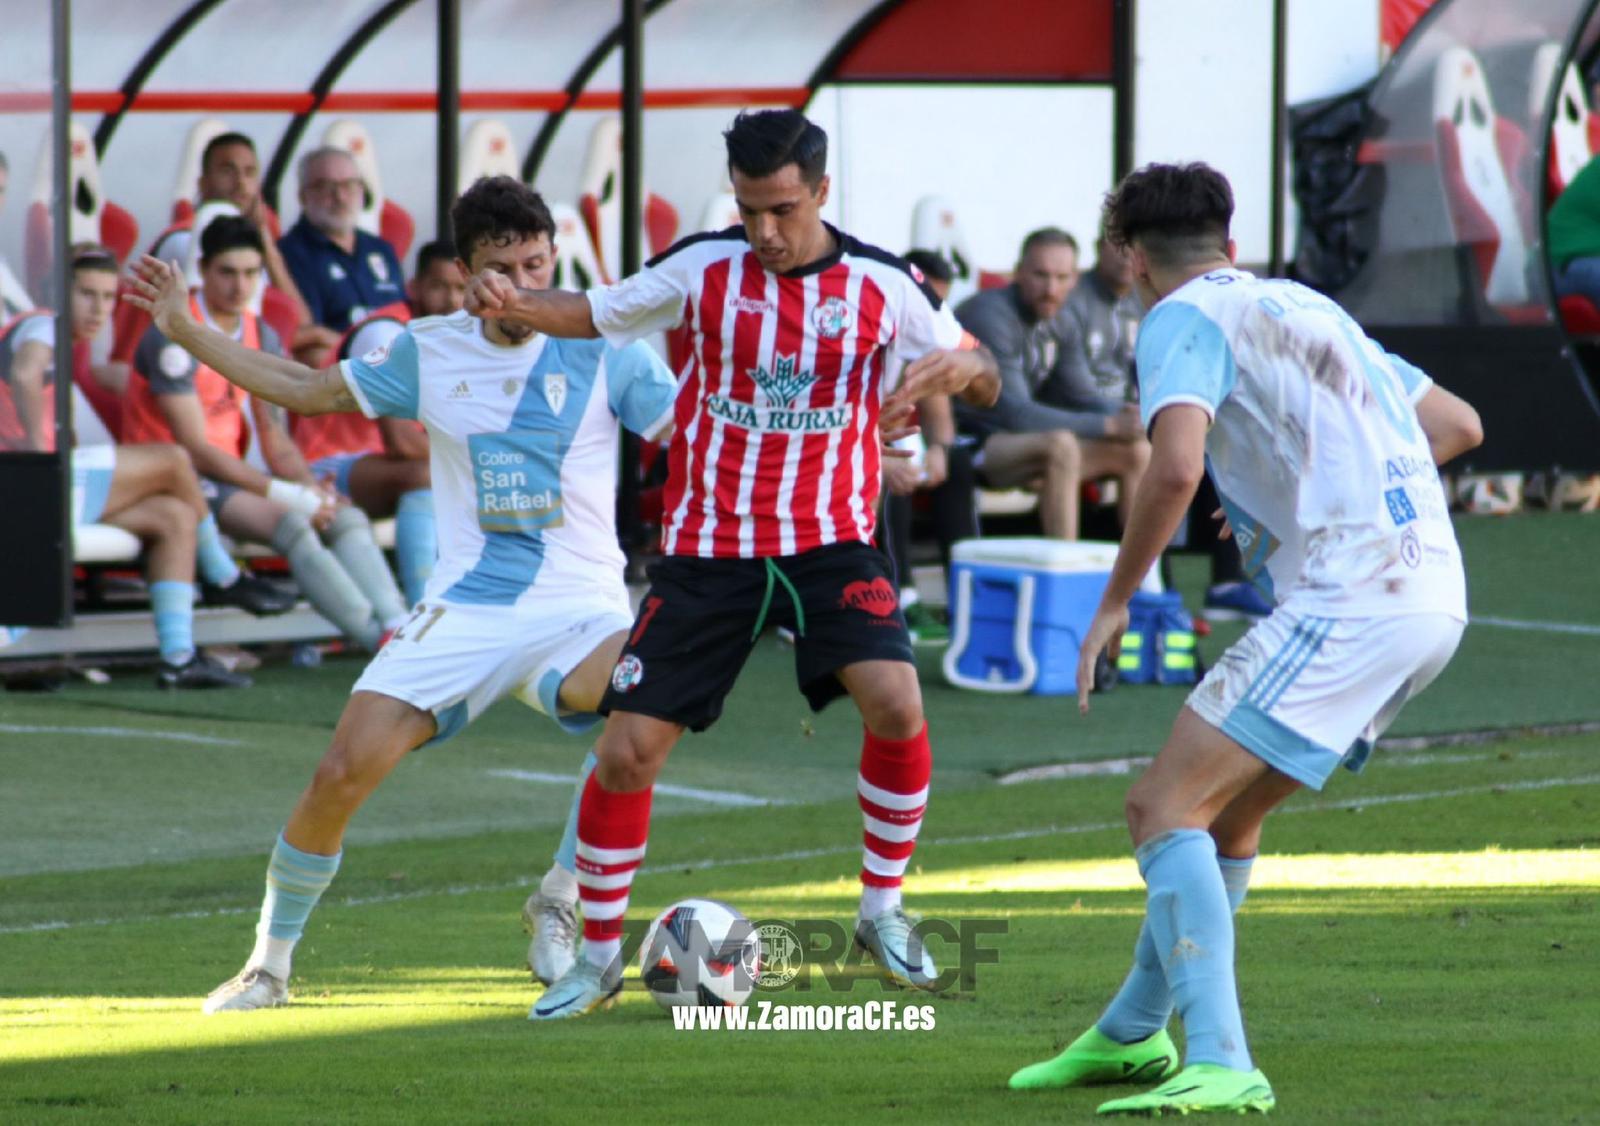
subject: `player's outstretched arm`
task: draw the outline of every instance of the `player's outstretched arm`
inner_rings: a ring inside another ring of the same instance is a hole
[[[150,313],[157,328],[170,340],[241,388],[267,401],[307,415],[360,410],[336,366],[319,371],[282,357],[250,348],[198,322],[190,313],[187,286],[177,266],[146,255],[132,267],[131,288],[123,299]]]
[[[530,327],[535,331],[559,338],[594,338],[599,337],[588,298],[584,294],[561,290],[536,290],[516,287],[504,275],[492,270],[484,270],[469,280],[465,300],[465,309],[479,318],[507,320]]]
[[[886,398],[882,408],[880,425],[887,427],[897,426],[908,418],[917,403],[934,394],[956,395],[964,401],[980,407],[992,407],[1000,393],[999,369],[994,357],[986,347],[930,351],[907,366],[895,391]]]
[[[1482,443],[1484,437],[1481,420],[1473,407],[1457,396],[1435,385],[1428,390],[1417,403],[1416,409],[1419,420],[1428,439],[1435,464],[1441,465]]]
[[[1172,537],[1189,506],[1204,473],[1205,442],[1211,419],[1201,407],[1182,402],[1162,407],[1153,419],[1150,464],[1136,492],[1112,573],[1080,650],[1078,673],[1078,701],[1081,712],[1087,713],[1096,657],[1104,649],[1114,662],[1119,653],[1121,636],[1128,624],[1128,603]]]

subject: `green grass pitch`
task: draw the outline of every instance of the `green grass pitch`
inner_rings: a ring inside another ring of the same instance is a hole
[[[267,847],[325,742],[357,665],[339,660],[319,670],[270,668],[251,693],[163,697],[129,679],[43,698],[0,696],[0,1123],[598,1122],[630,1120],[872,1122],[1085,1122],[1107,1092],[1019,1093],[1004,1089],[1011,1070],[1054,1053],[1094,1019],[1126,970],[1144,899],[1119,816],[1127,775],[1000,785],[998,775],[1030,765],[1150,754],[1183,697],[1179,689],[1120,689],[1081,721],[1063,699],[992,700],[933,686],[927,692],[938,774],[906,900],[925,916],[996,921],[998,964],[978,966],[973,989],[935,998],[931,1032],[678,1032],[645,994],[629,988],[613,1012],[545,1027],[524,1020],[533,997],[516,913],[549,859],[584,744],[507,705],[446,747],[413,757],[358,817],[339,878],[313,917],[297,956],[291,1008],[203,1019],[198,1003],[248,952]],[[1255,1056],[1276,1087],[1283,1122],[1600,1122],[1591,1071],[1600,1045],[1600,735],[1582,730],[1379,753],[1362,778],[1340,774],[1324,794],[1298,797],[1272,819],[1239,929],[1240,986]],[[685,789],[658,800],[655,832],[629,915],[644,919],[685,895],[715,895],[754,916],[850,920],[861,825],[852,794],[858,727],[847,708],[807,717],[783,649],[763,642],[718,728],[678,749],[662,780]],[[1447,676],[1402,719],[1401,737],[1600,719],[1600,635],[1477,626]],[[1463,524],[1478,615],[1600,626],[1593,572],[1600,520],[1543,518]],[[763,994],[777,1003],[857,1003],[892,996],[864,977],[838,992]]]

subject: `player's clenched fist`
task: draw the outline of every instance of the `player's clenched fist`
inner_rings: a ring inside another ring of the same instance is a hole
[[[149,255],[143,255],[132,267],[130,277],[131,289],[123,295],[123,299],[151,314],[155,327],[168,336],[172,335],[172,323],[188,314],[188,285],[176,263],[167,263]]]
[[[465,299],[465,309],[473,315],[485,319],[496,319],[516,295],[516,287],[506,276],[494,270],[484,270],[472,277],[468,282]]]

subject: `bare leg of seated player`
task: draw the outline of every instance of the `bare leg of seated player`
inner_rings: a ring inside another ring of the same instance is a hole
[[[216,521],[211,514],[188,454],[176,444],[131,444],[117,447],[114,471],[105,511],[113,513],[147,497],[166,496],[176,499],[193,513],[192,525],[198,571],[207,601],[238,606],[258,616],[286,612],[293,604],[293,597],[270,583],[241,570],[222,545]]]
[[[1080,439],[1081,459],[1080,472],[1082,479],[1092,481],[1107,477],[1117,478],[1120,486],[1117,503],[1119,526],[1126,527],[1134,495],[1149,463],[1151,446],[1147,440],[1121,441],[1106,439]]]
[[[985,484],[999,488],[1038,487],[1040,520],[1046,537],[1075,541],[1079,533],[1079,498],[1083,472],[1081,443],[1071,432],[1062,430],[1027,433],[994,433],[983,444],[981,473]]]
[[[429,464],[425,461],[379,455],[369,455],[356,460],[349,470],[349,494],[353,502],[374,518],[384,518],[394,514],[401,497],[408,492],[430,488]]]

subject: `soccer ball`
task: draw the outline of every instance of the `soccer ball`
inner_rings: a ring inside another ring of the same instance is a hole
[[[749,999],[761,970],[761,938],[749,920],[734,907],[716,900],[696,898],[679,901],[666,909],[652,924],[640,949],[641,979],[662,1009],[687,1006],[741,1006]]]

